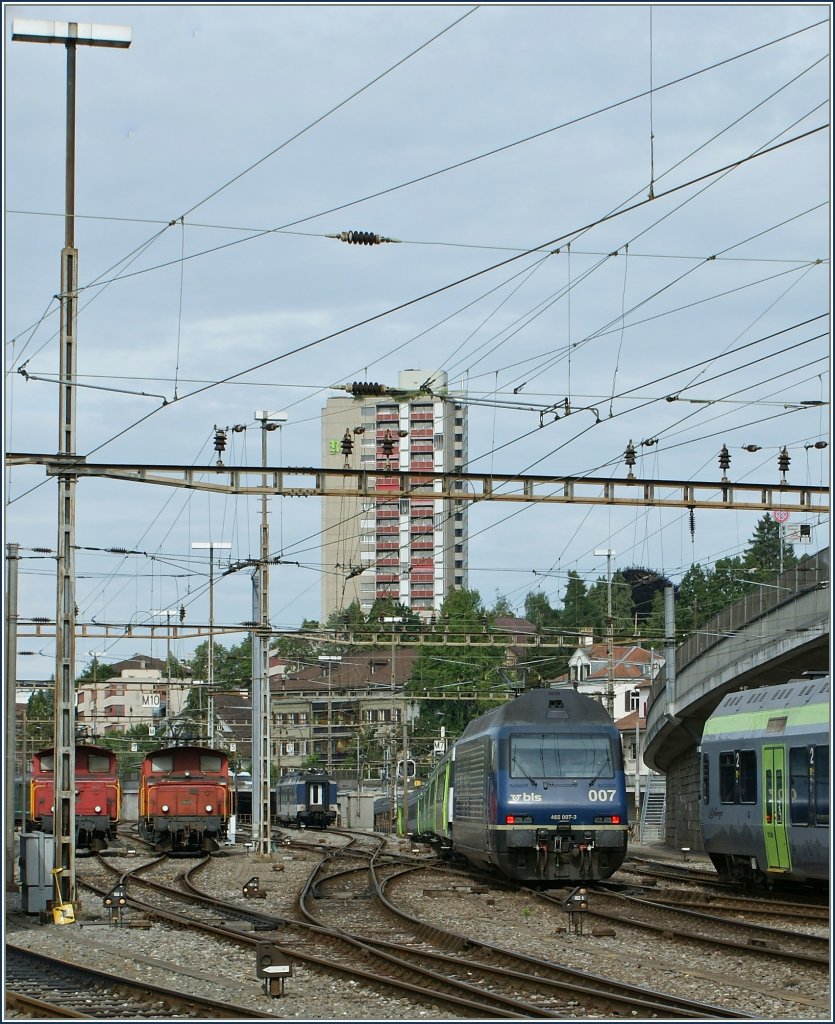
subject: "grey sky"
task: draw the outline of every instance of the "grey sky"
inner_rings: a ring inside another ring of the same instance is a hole
[[[94,461],[213,464],[213,425],[250,424],[246,434],[230,435],[227,463],[257,464],[261,456],[255,409],[287,409],[289,423],[269,441],[273,464],[318,465],[320,411],[333,385],[363,378],[395,384],[398,369],[443,368],[468,397],[470,469],[621,477],[627,440],[638,445],[637,476],[718,481],[718,450],[728,444],[732,481],[778,482],[777,450],[791,452],[790,483],[827,484],[830,452],[805,447],[829,436],[830,406],[800,409],[797,404],[829,397],[828,313],[830,289],[829,131],[819,131],[727,172],[666,195],[662,193],[829,122],[831,5],[675,5],[24,5],[4,7],[4,227],[6,451],[55,451],[58,388],[14,373],[55,378],[58,366],[56,291],[63,234],[65,57],[63,47],[11,42],[12,18],[39,18],[131,26],[129,51],[83,48],[78,54],[76,237],[84,293],[78,329],[80,382],[78,401],[78,451]],[[78,486],[79,618],[116,622],[185,603],[190,621],[206,621],[206,559],[191,551],[192,541],[229,540],[233,560],[258,554],[258,502],[84,479]],[[481,503],[470,512],[469,581],[489,606],[500,591],[521,611],[527,590],[541,588],[558,604],[569,569],[591,580],[606,572],[595,547],[616,549],[615,568],[648,564],[677,580],[690,564],[742,552],[760,516],[755,512],[698,512],[692,541],[687,512]],[[54,615],[54,561],[30,552],[56,543],[56,486],[36,467],[5,472],[5,541],[21,544],[20,615]],[[272,572],[272,622],[284,628],[318,616],[320,578],[318,501],[286,498],[271,501],[271,548],[291,563]],[[215,605],[219,623],[250,619],[249,575],[240,572],[217,583]],[[53,646],[21,643],[20,676],[46,679],[54,669]],[[402,243],[360,248],[323,237],[348,229],[372,230]],[[79,668],[96,649],[121,658],[151,644],[79,641]],[[540,427],[539,410],[569,398],[573,414]],[[814,550],[827,544],[830,522],[812,516]],[[580,229],[631,203],[639,207],[580,233]],[[146,552],[125,558],[90,549],[110,546]],[[294,356],[285,353],[342,331]],[[381,313],[437,291],[389,316]],[[518,255],[501,268],[459,281]],[[204,388],[237,373],[234,383]]]

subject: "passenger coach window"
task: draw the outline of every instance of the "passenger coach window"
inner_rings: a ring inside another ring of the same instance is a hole
[[[756,751],[722,751],[719,756],[719,768],[720,802],[730,804],[755,804],[757,800],[757,764]]]
[[[88,756],[88,771],[91,773],[110,773],[111,770],[109,757],[90,753]]]
[[[757,760],[755,751],[739,751],[739,802],[745,804],[753,804],[757,802]]]
[[[209,772],[217,772],[221,771],[222,761],[221,757],[217,755],[201,754],[200,759],[200,767],[202,771]]]
[[[720,802],[725,803],[734,803],[735,791],[735,754],[732,750],[727,752],[720,752],[719,759],[719,774]]]
[[[817,825],[829,826],[829,785],[830,781],[829,762],[829,745],[813,747],[815,763],[814,783],[816,814],[815,819]]]
[[[804,747],[790,748],[789,755],[790,817],[791,825],[809,825],[810,785],[810,758],[814,759],[814,748]]]

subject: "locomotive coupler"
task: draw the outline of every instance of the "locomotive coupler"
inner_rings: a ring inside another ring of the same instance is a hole
[[[541,875],[547,866],[548,852],[548,832],[542,828],[536,831],[536,850],[537,870]]]

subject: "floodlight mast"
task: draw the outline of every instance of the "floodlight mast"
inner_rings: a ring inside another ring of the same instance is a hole
[[[75,476],[67,475],[58,480],[58,515],[54,767],[54,834],[57,895],[62,903],[74,903],[76,887],[74,849],[75,791],[75,633],[76,629],[75,592]],[[84,23],[16,19],[12,26],[12,40],[65,45],[67,53],[65,203],[65,240],[61,255],[61,299],[59,389],[59,455],[75,455],[75,381],[77,361],[76,308],[78,285],[78,252],[74,243],[76,51],[78,45],[126,48],[131,44],[131,30],[123,26],[109,26]]]

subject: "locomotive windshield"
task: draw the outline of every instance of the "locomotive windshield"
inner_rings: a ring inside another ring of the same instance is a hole
[[[106,755],[88,753],[88,770],[91,774],[95,773],[110,774],[111,770],[110,758]]]
[[[615,760],[612,755],[609,736],[590,734],[537,734],[513,735],[510,740],[510,774],[512,778],[586,778],[593,779],[614,777]]]

